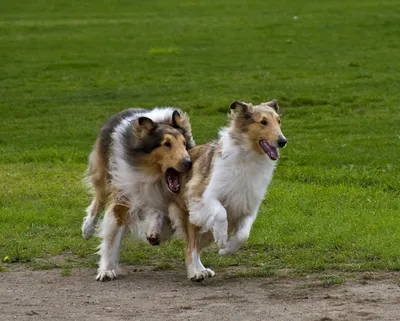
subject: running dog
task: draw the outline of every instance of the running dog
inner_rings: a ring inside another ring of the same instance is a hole
[[[193,163],[192,169],[187,174],[181,174],[181,188],[177,198],[169,205],[169,214],[171,218],[180,218],[186,239],[186,261],[188,278],[195,281],[214,276],[215,272],[204,267],[200,259],[200,251],[215,241],[220,248],[219,254],[223,256],[235,253],[243,243],[247,241],[258,211],[272,177],[279,155],[278,148],[284,148],[287,142],[281,131],[280,120],[278,113],[278,104],[275,100],[255,106],[247,103],[236,101],[230,105],[231,113],[231,126],[222,129],[219,134],[219,139],[204,145],[197,146],[190,150],[189,154]],[[228,232],[232,234],[228,241]]]
[[[107,207],[100,229],[99,235],[102,240],[99,250],[100,259],[97,280],[110,280],[115,278],[117,274],[120,242],[124,233],[127,229],[154,245],[158,245],[162,241],[170,237],[174,231],[174,225],[168,218],[168,205],[171,198],[180,191],[179,173],[184,173],[191,169],[192,164],[188,151],[195,145],[191,132],[191,126],[187,114],[179,110],[169,107],[167,108],[157,108],[150,111],[143,109],[126,109],[108,120],[102,128],[89,158],[89,163],[86,175],[86,180],[94,191],[94,198],[87,210],[87,214],[83,222],[82,233],[85,239],[91,238],[95,231],[97,222],[103,210]]]

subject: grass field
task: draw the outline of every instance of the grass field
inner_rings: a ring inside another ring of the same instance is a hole
[[[197,145],[216,137],[219,126],[226,124],[226,115],[230,102],[237,99],[255,103],[277,98],[283,109],[283,131],[288,141],[248,244],[231,258],[218,258],[216,249],[210,249],[204,257],[205,264],[222,269],[237,264],[250,274],[269,274],[283,267],[298,271],[331,270],[400,270],[400,103],[399,60],[400,8],[397,1],[247,1],[232,0],[180,1],[70,1],[62,0],[14,1],[4,0],[0,5],[0,258],[8,257],[5,269],[13,262],[28,262],[38,267],[95,265],[98,240],[83,241],[80,230],[85,208],[90,200],[81,182],[88,154],[102,123],[116,112],[128,107],[177,106],[189,112]],[[126,241],[122,250],[122,262],[129,264],[152,264],[161,269],[183,265],[183,247],[181,241],[173,241],[157,249]]]

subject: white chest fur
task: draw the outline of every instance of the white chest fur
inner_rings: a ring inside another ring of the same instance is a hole
[[[114,158],[111,168],[113,183],[122,194],[130,200],[132,210],[152,208],[162,211],[166,211],[168,203],[168,192],[164,182],[162,175],[148,176],[134,169],[124,160],[120,158]]]
[[[276,163],[272,161],[265,155],[258,154],[251,150],[245,150],[240,146],[235,145],[227,139],[222,138],[222,155],[217,158],[214,164],[212,173],[210,183],[205,192],[205,197],[211,196],[219,200],[225,208],[230,219],[235,219],[247,215],[255,215],[265,195],[268,186],[272,178]]]

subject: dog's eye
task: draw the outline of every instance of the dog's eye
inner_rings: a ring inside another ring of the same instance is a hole
[[[278,120],[278,124],[281,124],[281,122],[279,118]]]
[[[171,142],[167,142],[163,145],[166,146],[168,148],[172,148],[172,146]]]
[[[265,126],[269,123],[265,120],[262,120],[260,123]]]

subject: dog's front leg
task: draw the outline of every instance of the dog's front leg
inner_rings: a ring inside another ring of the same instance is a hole
[[[213,231],[214,239],[220,248],[224,248],[228,238],[228,227],[227,214],[226,210],[218,200],[214,199],[208,201],[209,210],[211,211],[214,218]]]
[[[158,245],[161,243],[161,234],[164,222],[164,213],[158,210],[154,209],[150,209],[146,211],[146,212],[149,217],[149,225],[146,237],[147,237],[148,242],[153,246]]]
[[[256,218],[256,215],[249,215],[251,216],[246,216],[242,218],[239,222],[235,232],[233,236],[229,239],[224,248],[219,250],[219,255],[223,256],[227,256],[233,254],[238,250],[240,246],[248,240],[252,226]]]

